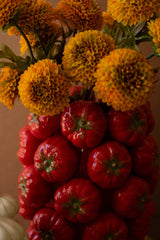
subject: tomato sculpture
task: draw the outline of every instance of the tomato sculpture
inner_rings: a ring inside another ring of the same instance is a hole
[[[90,100],[89,91],[84,91],[80,86],[72,86],[70,93],[71,101],[69,105],[61,114],[53,116],[38,116],[32,113],[28,114],[28,124],[21,129],[20,134],[20,147],[18,151],[18,157],[24,168],[18,178],[19,198],[19,212],[23,218],[31,221],[27,232],[30,240],[136,240],[143,240],[148,232],[152,217],[156,211],[155,206],[151,198],[152,194],[156,191],[156,187],[159,179],[159,151],[155,140],[150,134],[154,126],[154,119],[148,102],[144,105],[131,111],[121,112],[105,106],[103,103]],[[85,100],[80,99],[83,96]]]

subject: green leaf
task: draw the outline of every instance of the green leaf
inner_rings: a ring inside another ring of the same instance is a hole
[[[6,58],[12,61],[12,62],[16,61],[17,58],[13,51],[6,45],[4,44],[2,44],[2,51],[5,57]]]
[[[8,66],[9,67],[15,69],[15,67],[14,63],[6,62],[2,62],[4,61],[0,62],[0,68],[3,68]]]
[[[144,27],[146,23],[147,22],[143,21],[135,25],[132,31],[132,32],[134,35],[135,36],[141,32]]]
[[[0,51],[0,58],[6,58],[4,53],[2,52],[4,51]]]

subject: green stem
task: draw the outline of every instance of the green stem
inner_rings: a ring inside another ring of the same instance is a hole
[[[146,36],[135,37],[135,40],[138,41],[143,40],[147,40],[145,39],[151,40],[151,37],[149,36],[144,35]]]
[[[37,37],[42,48],[44,52],[46,57],[47,57],[47,52],[41,39],[39,34],[37,30],[34,29]]]
[[[138,45],[143,42],[150,42],[151,41],[151,37],[149,36],[143,35],[145,36],[135,37],[136,44]]]
[[[145,58],[148,59],[149,59],[155,56],[154,53],[152,53]]]
[[[36,60],[33,54],[31,46],[28,39],[25,34],[21,28],[17,23],[16,25],[15,25],[18,30],[21,34],[25,40],[27,44],[29,51],[34,63],[36,62]]]

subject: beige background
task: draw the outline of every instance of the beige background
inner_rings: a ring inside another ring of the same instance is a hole
[[[26,124],[27,124],[27,115],[28,111],[21,105],[20,101],[17,101],[13,109],[11,110],[4,106],[0,102],[0,192],[8,193],[17,198],[18,194],[17,185],[17,179],[22,169],[22,167],[17,158],[16,154],[19,147],[19,140],[18,136],[20,128]],[[156,121],[156,125],[153,134],[158,144],[160,149],[160,108],[159,106],[160,102],[160,82],[158,82],[155,89],[154,94],[151,100],[152,109]],[[151,234],[154,238],[154,240],[160,240],[160,186],[154,195],[154,199],[158,209],[157,215],[154,218],[151,227]],[[0,47],[1,43],[5,43],[18,54],[20,54],[19,50],[18,37],[8,37],[7,33],[0,32]],[[150,44],[146,44],[141,47],[143,54],[147,56],[152,50]],[[23,220],[19,215],[18,220],[26,229],[28,226],[28,222]],[[154,66],[160,66],[160,59],[155,58],[151,61]],[[102,0],[98,1],[104,11],[106,9],[106,1]],[[55,7],[58,1],[53,0],[49,0]],[[156,79],[160,79],[160,74],[158,74]]]

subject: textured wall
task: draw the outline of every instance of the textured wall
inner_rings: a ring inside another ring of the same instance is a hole
[[[20,101],[17,101],[13,109],[9,110],[4,106],[0,102],[0,192],[4,192],[8,193],[17,198],[18,194],[17,187],[17,178],[19,174],[22,169],[22,167],[17,158],[16,155],[19,146],[18,139],[18,134],[21,127],[28,123],[26,119],[28,111],[21,105]],[[157,141],[160,149],[160,112],[159,108],[160,100],[160,84],[157,82],[154,94],[151,101],[152,105],[152,109],[156,120],[156,126],[153,135]],[[0,32],[0,46],[3,42],[12,48],[18,55],[19,53],[19,46],[17,37],[8,37],[6,33]],[[154,237],[154,240],[159,240],[158,236],[160,236],[160,231],[157,225],[160,223],[160,207],[157,214],[153,220],[153,223],[151,228],[151,232]],[[142,51],[147,56],[151,51],[150,45],[146,44],[141,47]],[[154,197],[156,203],[158,207],[160,199],[160,189],[158,189]],[[25,228],[27,228],[28,223],[19,216],[18,219]],[[106,10],[106,1],[102,0],[98,0],[99,3],[104,10]],[[152,63],[156,66],[160,65],[160,59],[152,59]],[[54,7],[58,1],[54,0],[50,0],[49,2],[53,3]],[[157,79],[160,78],[158,75]]]

